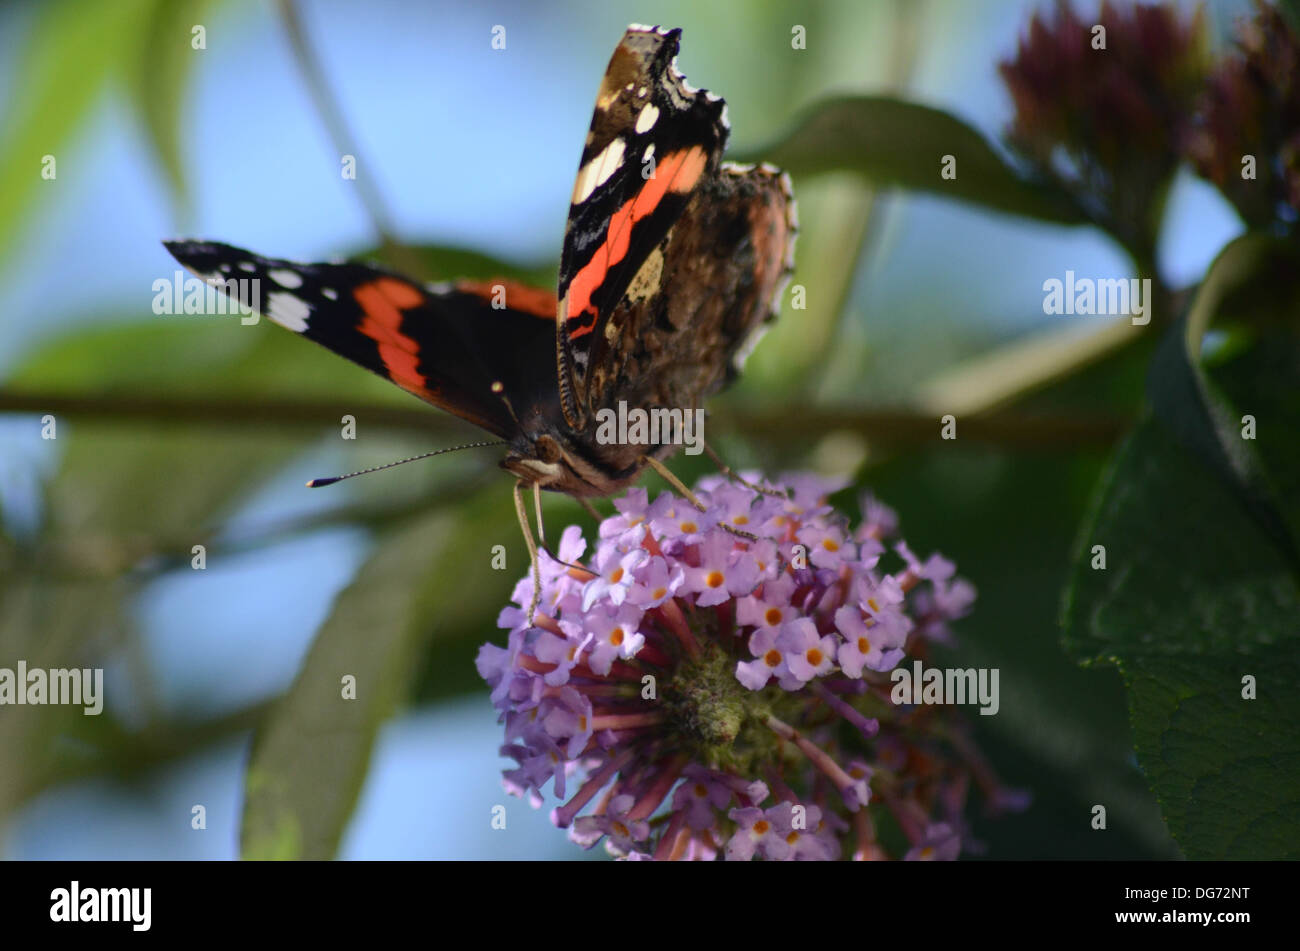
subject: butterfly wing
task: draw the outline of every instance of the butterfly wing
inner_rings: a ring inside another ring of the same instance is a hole
[[[772,166],[742,167],[729,164],[700,186],[685,212],[646,261],[647,265],[621,301],[611,311],[603,332],[592,345],[588,391],[593,406],[613,407],[621,401],[634,408],[697,409],[706,397],[732,380],[763,327],[775,317],[780,295],[793,265],[793,243],[796,231],[795,208],[788,177]]]
[[[505,281],[421,286],[401,276],[359,263],[304,264],[262,257],[230,245],[201,241],[175,241],[164,245],[185,268],[271,321],[315,341],[426,401],[507,440],[517,434],[516,411],[521,414],[537,406],[556,412],[558,399],[552,354],[555,301],[553,294]]]
[[[715,175],[727,137],[724,102],[715,95],[689,87],[674,65],[680,31],[632,26],[613,53],[602,82],[574,188],[561,256],[558,292],[559,308],[556,326],[561,406],[566,420],[573,429],[581,429],[595,406],[588,396],[591,349],[604,332],[610,314],[638,278],[649,257],[689,205],[700,184]]]

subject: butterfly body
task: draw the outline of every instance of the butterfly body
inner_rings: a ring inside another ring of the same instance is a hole
[[[167,247],[184,266],[269,319],[316,341],[433,404],[478,425],[508,443],[502,466],[523,482],[582,498],[611,495],[635,481],[650,458],[664,459],[680,447],[674,440],[608,439],[603,417],[615,407],[688,414],[733,378],[755,333],[771,319],[793,262],[794,206],[788,178],[771,166],[741,167],[720,161],[728,133],[722,99],[688,86],[674,64],[680,31],[632,26],[617,47],[605,74],[583,151],[562,247],[558,291],[544,291],[505,281],[428,284],[360,263],[304,264],[266,258],[229,245],[199,241],[167,242]]]

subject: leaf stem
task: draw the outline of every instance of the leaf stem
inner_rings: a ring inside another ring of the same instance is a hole
[[[372,166],[362,160],[357,138],[349,127],[325,77],[324,71],[310,44],[295,0],[278,0],[281,18],[296,60],[316,109],[339,156],[350,155],[361,172],[351,179],[356,186],[359,199],[382,243],[384,256],[395,265],[413,276],[428,277],[419,258],[396,238],[388,210],[370,172]]]

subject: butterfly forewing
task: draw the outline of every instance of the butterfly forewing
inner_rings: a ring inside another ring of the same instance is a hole
[[[360,263],[302,263],[266,258],[224,243],[179,240],[165,245],[183,266],[279,325],[311,339],[423,399],[506,439],[518,431],[514,414],[535,407],[557,413],[558,401],[553,363],[548,360],[553,336],[553,294],[503,281],[422,286],[402,276]]]
[[[715,175],[727,136],[724,102],[716,96],[690,87],[674,64],[680,30],[629,28],[611,58],[599,92],[573,192],[561,257],[558,296],[557,346],[564,415],[571,426],[580,427],[590,416],[588,386],[592,345],[604,331],[605,322],[665,236],[685,210],[699,186]]]

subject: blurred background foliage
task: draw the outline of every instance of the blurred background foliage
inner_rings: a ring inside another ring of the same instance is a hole
[[[311,493],[302,482],[477,437],[474,430],[287,333],[222,317],[152,315],[153,283],[176,269],[158,241],[180,230],[299,260],[362,254],[432,278],[510,276],[552,284],[575,163],[606,58],[629,21],[683,26],[682,69],[729,100],[733,156],[774,161],[793,172],[801,223],[795,282],[807,289],[807,309],[784,311],[735,388],[712,402],[712,438],[731,464],[839,473],[896,507],[913,548],[944,551],[980,591],[948,663],[1001,668],[1001,713],[975,724],[1003,778],[1035,794],[1028,813],[974,825],[989,858],[1138,858],[1297,854],[1297,536],[1300,481],[1295,210],[1286,190],[1300,147],[1300,75],[1249,70],[1251,16],[1271,26],[1267,63],[1296,50],[1297,4],[1175,3],[1167,16],[1083,5],[1080,24],[1107,23],[1112,58],[1102,70],[1052,49],[1071,15],[1023,0],[717,3],[303,3],[300,8],[248,0],[51,0],[0,6],[0,667],[105,666],[108,706],[100,718],[62,707],[0,708],[0,847],[5,857],[575,857],[546,817],[500,792],[499,730],[472,661],[528,561],[493,454],[466,452]],[[1042,282],[1071,270],[1082,276],[1152,278],[1157,292],[1153,322],[1044,316]],[[1225,178],[1222,150],[1260,151],[1271,199]],[[549,530],[591,521],[567,498],[548,499]],[[1260,701],[1239,701],[1242,675],[1259,677]],[[709,466],[682,457],[672,467],[688,482]],[[357,676],[358,700],[338,702],[341,675]],[[508,806],[509,832],[489,828],[489,809]],[[339,176],[342,152],[358,156],[357,182]],[[958,440],[940,440],[940,415],[957,416]],[[1258,440],[1240,440],[1241,414],[1257,418]],[[356,442],[338,438],[343,414],[357,417]],[[489,570],[495,544],[507,546],[509,570]],[[1270,123],[1228,122],[1253,104]],[[1107,545],[1107,570],[1091,570],[1092,545]],[[1105,833],[1089,826],[1096,803],[1109,810]],[[57,439],[41,440],[42,415],[56,416]],[[191,570],[193,545],[207,546],[207,569]],[[493,25],[507,27],[506,50],[490,49]],[[207,830],[191,828],[193,805],[206,806]],[[957,157],[957,178],[939,176],[945,154]]]

